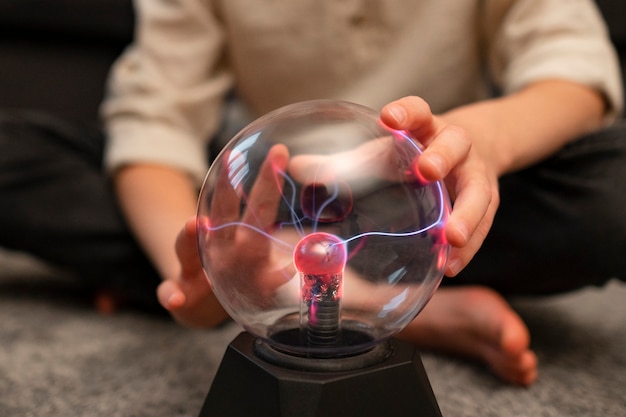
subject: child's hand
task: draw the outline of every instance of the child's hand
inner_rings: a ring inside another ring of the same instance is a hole
[[[457,275],[469,262],[481,246],[492,224],[499,202],[498,184],[495,170],[488,166],[478,153],[465,133],[461,128],[449,124],[442,119],[432,114],[428,105],[419,97],[406,97],[385,106],[381,112],[381,120],[391,128],[410,131],[426,149],[418,162],[421,175],[430,180],[444,180],[453,201],[453,209],[446,227],[446,238],[453,248],[445,275],[452,276]]]
[[[248,297],[249,303],[265,304],[271,297],[276,288],[285,283],[285,276],[292,277],[293,271],[287,275],[276,265],[281,265],[273,252],[265,233],[273,234],[272,230],[281,198],[282,178],[277,172],[285,171],[289,157],[286,147],[277,145],[268,154],[249,196],[245,196],[246,208],[240,216],[242,198],[233,187],[229,179],[229,172],[226,167],[219,174],[220,187],[210,203],[210,213],[206,219],[200,218],[199,224],[206,224],[207,232],[201,239],[200,247],[212,273],[223,282],[228,282]],[[158,290],[159,301],[182,324],[192,327],[211,327],[223,321],[227,316],[214,294],[205,275],[198,252],[196,219],[187,222],[177,238],[176,251],[182,269],[177,279],[167,280],[161,284]],[[260,284],[251,280],[264,280]]]
[[[168,310],[177,321],[188,327],[213,327],[221,323],[228,317],[213,293],[201,265],[197,250],[196,237],[196,223],[195,218],[187,221],[177,238],[176,245],[176,250],[181,266],[181,271],[178,279],[169,279],[162,282],[157,291],[159,301],[164,308]]]

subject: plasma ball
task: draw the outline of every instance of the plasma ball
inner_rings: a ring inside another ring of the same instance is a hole
[[[347,253],[345,245],[339,238],[331,234],[320,232],[316,232],[306,236],[299,241],[294,250],[294,264],[298,271],[306,275],[314,275],[319,276],[341,274],[344,270],[347,258]]]

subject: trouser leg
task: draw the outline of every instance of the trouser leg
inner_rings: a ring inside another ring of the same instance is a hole
[[[134,298],[150,303],[155,302],[155,290],[158,280],[156,273],[134,240],[118,209],[110,184],[101,169],[103,138],[97,129],[82,129],[41,114],[27,113],[0,114],[0,246],[30,253],[46,261],[71,271],[91,285],[108,287],[125,292]]]
[[[501,204],[490,232],[483,246],[469,265],[457,278],[444,280],[448,284],[475,284],[486,285],[506,294],[548,294],[572,290],[588,285],[601,285],[612,278],[626,279],[626,124],[620,124],[587,136],[570,144],[553,157],[526,170],[503,177],[500,183]]]

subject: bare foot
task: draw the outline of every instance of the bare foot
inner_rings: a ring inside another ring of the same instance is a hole
[[[454,354],[484,362],[493,372],[506,381],[525,386],[532,384],[537,376],[537,357],[530,349],[530,336],[527,327],[506,301],[494,291],[484,287],[443,287],[438,290],[422,312],[399,334],[400,338],[411,342],[422,349]]]

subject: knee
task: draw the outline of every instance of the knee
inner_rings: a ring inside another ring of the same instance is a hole
[[[24,111],[4,111],[0,113],[0,143],[5,157],[14,160],[8,156],[17,157],[19,149],[27,149],[34,150],[39,145],[44,143],[45,137],[45,130],[42,125],[41,117],[36,116],[36,113]]]

